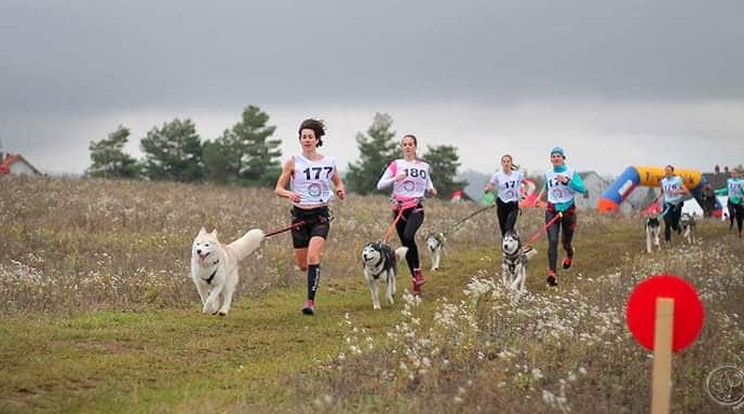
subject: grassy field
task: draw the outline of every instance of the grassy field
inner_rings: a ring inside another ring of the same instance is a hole
[[[288,235],[270,239],[241,266],[241,283],[232,312],[226,317],[202,316],[195,289],[189,278],[190,242],[201,226],[216,227],[225,243],[256,226],[268,231],[287,225],[288,205],[265,190],[156,183],[2,177],[0,187],[0,412],[451,412],[648,412],[651,359],[648,352],[635,343],[624,324],[624,303],[634,284],[651,274],[670,271],[691,281],[700,291],[706,307],[706,323],[699,340],[674,359],[673,412],[722,412],[705,394],[704,382],[709,370],[728,362],[744,366],[744,335],[740,320],[744,312],[744,245],[720,222],[706,221],[699,224],[700,241],[691,247],[678,243],[652,255],[645,254],[640,218],[582,215],[576,240],[577,262],[572,270],[559,274],[559,289],[548,289],[544,282],[546,245],[543,238],[535,245],[540,252],[530,269],[526,295],[517,296],[500,288],[500,256],[494,211],[477,216],[451,235],[442,270],[430,276],[422,301],[399,293],[395,305],[374,313],[357,258],[363,242],[380,238],[390,217],[384,197],[354,197],[334,207],[335,220],[325,256],[316,316],[305,317],[298,312],[305,296],[305,276],[294,268]],[[476,206],[429,202],[421,235],[442,229],[474,210]],[[531,234],[540,227],[540,212],[527,210],[520,225],[524,234]],[[408,277],[399,278],[399,291],[409,287]]]

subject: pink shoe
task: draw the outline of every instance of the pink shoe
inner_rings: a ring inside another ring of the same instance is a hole
[[[313,315],[314,313],[314,304],[313,300],[308,300],[305,306],[301,310],[303,314],[308,315]]]
[[[425,282],[426,281],[422,273],[420,268],[416,269],[414,269],[413,280],[413,288],[412,293],[415,295],[420,295],[422,292],[421,287]]]

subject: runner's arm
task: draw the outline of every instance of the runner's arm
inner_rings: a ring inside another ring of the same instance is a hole
[[[568,186],[573,190],[576,192],[583,194],[587,192],[586,186],[585,185],[578,172],[574,172],[573,176],[568,182]]]
[[[301,199],[300,195],[294,192],[286,189],[288,185],[291,177],[294,172],[294,158],[290,158],[284,165],[281,173],[277,181],[275,189],[275,193],[280,197],[287,198],[296,203],[299,203]]]
[[[394,169],[395,161],[393,161],[386,169],[379,180],[377,184],[377,190],[381,190],[389,186],[395,182],[397,178],[395,175]]]
[[[346,193],[344,184],[339,174],[338,175],[338,171],[334,171],[334,173],[332,177],[332,180],[334,184],[336,190],[335,191],[339,199],[343,201],[345,198]]]

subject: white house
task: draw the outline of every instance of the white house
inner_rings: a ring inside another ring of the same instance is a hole
[[[12,155],[5,153],[0,153],[0,174],[8,174],[10,173],[20,175],[42,175],[42,173],[20,155]]]
[[[599,199],[603,193],[603,192],[612,184],[603,178],[594,171],[587,171],[583,172],[578,172],[587,189],[587,193],[583,194],[577,194],[575,200],[576,205],[578,209],[596,209],[598,204]]]

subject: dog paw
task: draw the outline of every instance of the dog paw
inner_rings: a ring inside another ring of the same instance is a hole
[[[220,316],[225,316],[227,315],[227,311],[219,311],[217,314]]]

